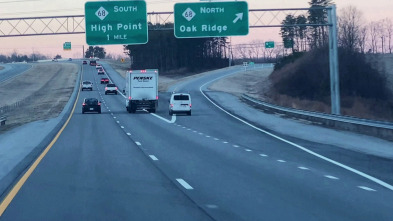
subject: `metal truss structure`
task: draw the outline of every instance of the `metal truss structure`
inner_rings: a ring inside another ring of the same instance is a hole
[[[0,37],[34,36],[37,35],[53,35],[76,34],[81,34],[85,33],[85,20],[84,15],[73,15],[69,16],[32,17],[16,18],[6,18],[0,19]],[[294,15],[294,16],[303,14],[306,15],[309,10],[321,10],[327,13],[327,8],[295,8],[291,9],[249,9],[249,24],[250,28],[282,27],[283,27],[282,22],[287,15]],[[150,29],[159,30],[165,30],[172,29],[174,28],[165,24],[174,24],[174,16],[173,12],[149,12],[147,16]],[[296,24],[296,26],[328,26],[328,22],[321,24]]]

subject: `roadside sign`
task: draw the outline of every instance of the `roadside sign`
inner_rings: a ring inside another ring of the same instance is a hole
[[[269,42],[265,42],[265,48],[274,48],[275,46],[275,45],[274,41],[267,41]]]
[[[63,44],[63,50],[71,50],[71,42],[66,42],[64,43]]]
[[[85,16],[86,38],[87,45],[109,45],[122,44],[120,45],[129,44],[143,44],[147,43],[148,39],[147,10],[145,1],[102,1],[98,2],[85,2]]]
[[[234,1],[232,2],[208,2],[186,3],[176,3],[174,7],[174,33],[177,38],[187,38],[210,37],[215,37],[236,36],[247,35],[249,31],[248,3],[244,1]]]
[[[121,58],[121,62],[124,63],[125,61],[125,59],[123,58]]]

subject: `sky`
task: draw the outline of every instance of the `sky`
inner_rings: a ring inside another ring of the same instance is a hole
[[[61,35],[22,37],[16,37],[0,38],[0,54],[8,54],[16,51],[17,53],[30,54],[38,52],[45,55],[52,56],[56,54],[60,54],[64,57],[71,57],[76,58],[81,57],[83,47],[87,47],[84,34],[77,34],[73,35]],[[35,17],[44,16],[77,15],[83,15],[85,0],[0,0],[0,19],[7,18]],[[339,10],[349,5],[355,6],[364,13],[366,21],[375,21],[383,19],[387,17],[393,18],[393,0],[333,0]],[[309,6],[309,0],[248,0],[247,2],[250,9],[294,8],[304,8]],[[262,42],[272,40],[278,40],[277,29],[257,28],[252,28],[247,36],[235,37],[230,38],[233,44],[242,44],[257,40]],[[174,4],[178,2],[199,2],[196,0],[147,0],[147,12],[172,12]],[[122,46],[108,46],[106,49],[108,53],[115,54],[122,54]],[[72,51],[63,51],[62,44],[67,41],[72,42]],[[250,14],[250,25],[252,16]]]

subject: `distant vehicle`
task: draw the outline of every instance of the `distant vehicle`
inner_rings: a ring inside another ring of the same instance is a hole
[[[105,95],[110,94],[108,93],[113,93],[117,95],[117,91],[118,89],[116,85],[114,84],[107,84],[105,88]]]
[[[96,60],[90,60],[90,66],[96,66],[97,64]]]
[[[83,63],[83,65],[87,64],[87,61],[84,60]]]
[[[130,71],[126,73],[126,86],[125,90],[126,96],[126,108],[129,113],[134,113],[138,110],[146,109],[148,111],[153,113],[156,111],[158,104],[158,70],[154,69],[155,70],[140,70]]]
[[[109,83],[109,79],[107,78],[101,78],[101,82],[100,80],[101,84],[108,84]]]
[[[69,58],[68,61],[72,61],[72,58]]]
[[[88,81],[83,81],[82,84],[82,90],[81,88],[82,91],[87,90],[91,90],[92,92],[93,88],[92,84],[93,86],[92,82]]]
[[[96,69],[101,69],[104,68],[100,65],[102,64],[96,64]]]
[[[100,69],[97,71],[98,75],[105,75],[105,71],[102,69]]]
[[[192,105],[191,102],[191,98],[190,94],[184,93],[174,93],[173,95],[172,93],[169,103],[169,115],[173,115],[175,113],[186,113],[187,115],[191,115],[191,109]]]
[[[85,98],[82,105],[82,114],[86,113],[87,112],[96,112],[100,114],[101,114],[101,103],[95,98]]]
[[[56,59],[52,59],[53,62],[58,62],[58,60]]]

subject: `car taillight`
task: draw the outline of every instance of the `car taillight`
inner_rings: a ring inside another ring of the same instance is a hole
[[[81,105],[85,106],[87,104],[84,103]]]
[[[191,107],[192,105],[190,102],[189,106]]]
[[[131,100],[132,100],[132,97],[130,95],[128,99]]]
[[[117,86],[116,88],[115,86],[115,90],[118,90]]]
[[[99,107],[101,104],[102,103],[98,103]]]
[[[156,96],[156,100],[158,100],[158,96]]]
[[[172,107],[175,105],[171,104],[169,105]]]
[[[105,87],[105,90],[107,90],[107,87]]]

